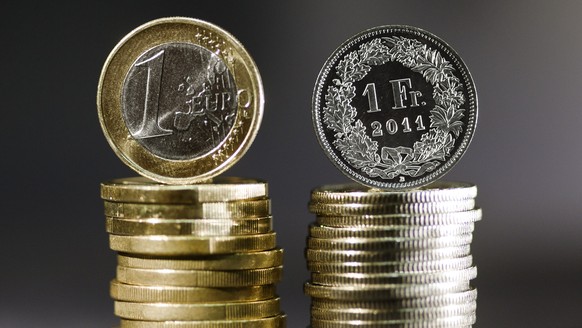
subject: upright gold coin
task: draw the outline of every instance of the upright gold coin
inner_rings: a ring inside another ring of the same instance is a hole
[[[212,178],[212,183],[181,185],[172,185],[162,184],[143,177],[132,177],[112,180],[101,184],[101,198],[108,201],[115,202],[138,203],[171,204],[186,204],[210,202],[221,202],[245,200],[268,197],[268,187],[266,182],[258,180],[233,177],[221,177]]]
[[[163,183],[188,184],[207,180],[226,170],[242,157],[256,136],[263,114],[264,96],[260,76],[254,62],[242,45],[231,35],[215,25],[199,20],[180,17],[172,17],[155,20],[142,25],[123,38],[107,58],[102,71],[97,92],[97,107],[101,126],[110,145],[121,160],[141,175]]]

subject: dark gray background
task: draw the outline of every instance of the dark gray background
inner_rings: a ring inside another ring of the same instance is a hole
[[[136,175],[121,163],[107,144],[98,123],[95,100],[98,77],[108,53],[123,36],[139,25],[154,18],[176,15],[200,18],[221,26],[237,37],[253,56],[261,72],[266,92],[265,116],[259,135],[247,155],[227,173],[269,180],[279,243],[286,250],[285,277],[279,288],[291,328],[307,326],[309,299],[302,294],[302,284],[307,277],[303,256],[307,226],[314,219],[305,209],[311,187],[348,180],[326,159],[312,132],[310,102],[316,76],[328,55],[344,40],[363,29],[383,24],[409,24],[431,31],[451,44],[465,60],[474,77],[480,101],[480,115],[475,138],[465,156],[445,179],[472,181],[479,186],[478,202],[484,209],[485,219],[477,225],[473,250],[479,273],[478,327],[581,327],[582,285],[582,229],[580,192],[582,155],[580,142],[582,54],[582,1],[319,1],[192,1],[173,3],[146,1],[120,4],[96,2],[64,5],[27,3],[1,4],[0,37],[0,102],[3,114],[0,143],[2,151],[2,218],[0,222],[0,327],[112,327],[116,322],[108,292],[109,279],[114,278],[115,256],[108,246],[98,185],[103,180]]]

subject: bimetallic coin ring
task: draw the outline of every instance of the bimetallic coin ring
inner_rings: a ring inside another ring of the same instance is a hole
[[[180,184],[189,184],[208,180],[226,170],[242,157],[256,136],[263,114],[264,95],[259,73],[252,59],[242,45],[230,34],[218,27],[206,22],[189,18],[174,17],[154,20],[139,27],[122,39],[107,58],[100,77],[97,96],[97,105],[101,126],[110,145],[121,160],[141,175],[163,183]]]

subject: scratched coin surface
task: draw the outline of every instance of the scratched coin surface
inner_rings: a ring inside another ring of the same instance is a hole
[[[371,187],[392,190],[410,189],[426,185],[442,176],[452,168],[465,152],[473,136],[477,120],[477,97],[473,81],[467,68],[457,53],[443,41],[429,32],[411,26],[380,26],[362,32],[344,42],[327,60],[318,76],[314,91],[312,112],[316,135],[324,151],[336,167],[353,180]]]
[[[98,86],[97,103],[100,122],[108,142],[123,162],[142,175],[162,183],[187,184],[208,180],[229,168],[246,152],[256,135],[262,118],[264,98],[261,80],[255,63],[241,44],[227,32],[207,22],[189,18],[174,17],[154,20],[139,27],[123,38],[110,54],[104,66]]]

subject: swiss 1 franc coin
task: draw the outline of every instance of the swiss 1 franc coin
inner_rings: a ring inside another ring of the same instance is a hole
[[[218,27],[206,22],[189,18],[172,17],[154,20],[139,27],[122,39],[107,58],[99,82],[97,97],[97,105],[101,126],[110,145],[123,162],[142,175],[162,183],[187,184],[208,180],[224,171],[241,158],[256,136],[263,114],[264,96],[260,77],[255,63],[241,44],[230,34]]]
[[[465,152],[473,136],[477,120],[477,97],[474,84],[468,69],[459,56],[449,45],[429,32],[411,26],[380,26],[359,33],[342,44],[325,63],[317,79],[314,91],[312,112],[316,135],[324,151],[338,169],[357,182],[375,188],[394,190],[410,189],[426,185],[444,175],[455,165]]]

